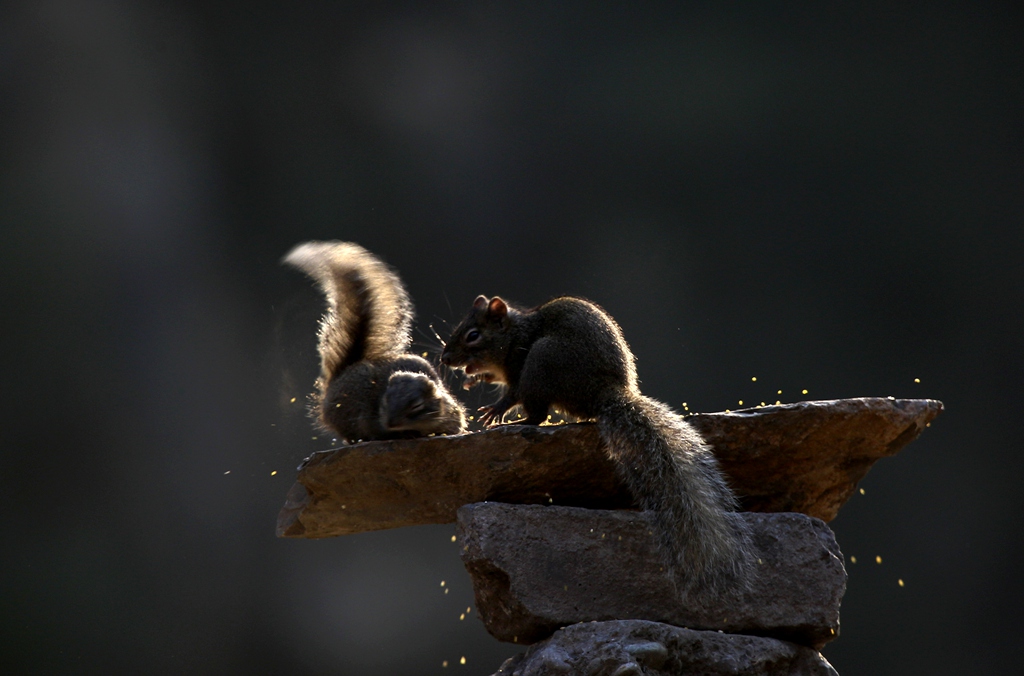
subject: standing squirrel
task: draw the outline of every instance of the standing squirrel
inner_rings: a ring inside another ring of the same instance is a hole
[[[633,356],[616,322],[602,308],[582,298],[559,297],[531,310],[517,310],[498,297],[490,298],[480,295],[464,320],[455,328],[441,355],[443,364],[466,371],[466,389],[481,382],[504,384],[504,395],[493,405],[481,408],[481,421],[490,426],[499,424],[507,411],[517,405],[525,411],[525,424],[537,425],[546,420],[550,408],[578,419],[596,419],[599,433],[621,479],[642,509],[652,511],[658,537],[673,577],[684,593],[718,593],[730,585],[746,587],[750,565],[750,537],[743,522],[727,513],[737,510],[737,502],[726,483],[711,452],[696,430],[666,405],[640,394]]]
[[[433,434],[457,434],[465,431],[465,411],[447,390],[432,365],[423,358],[406,352],[411,344],[412,304],[400,278],[374,255],[352,242],[303,242],[283,258],[283,263],[296,267],[317,281],[327,299],[328,307],[320,323],[318,349],[321,359],[321,373],[316,382],[317,392],[312,396],[319,424],[347,441],[415,437]]]

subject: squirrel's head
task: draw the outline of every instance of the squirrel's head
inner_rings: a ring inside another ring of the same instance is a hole
[[[468,377],[464,383],[466,389],[481,382],[505,382],[505,372],[504,363],[508,345],[509,306],[499,297],[488,298],[482,295],[476,298],[469,313],[453,331],[441,354],[441,362],[450,367],[463,369]]]

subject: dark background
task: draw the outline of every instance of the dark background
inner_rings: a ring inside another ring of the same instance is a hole
[[[714,411],[752,403],[874,395],[941,398],[947,410],[916,443],[875,467],[832,526],[851,565],[840,638],[823,651],[842,675],[1010,673],[1019,668],[1021,453],[1018,392],[1022,381],[1023,82],[1020,16],[1006,3],[713,4],[425,3],[169,3],[68,1],[5,3],[0,13],[0,188],[3,386],[0,469],[4,553],[0,559],[0,666],[5,673],[489,674],[518,649],[490,638],[474,614],[458,620],[473,598],[448,526],[405,529],[318,541],[276,540],[275,518],[303,456],[332,444],[314,435],[301,407],[316,374],[315,328],[323,300],[306,280],[277,262],[299,240],[337,238],[358,241],[400,270],[417,304],[420,350],[436,348],[428,328],[458,319],[478,292],[532,304],[564,292],[591,297],[616,317],[633,345],[645,393],[693,410]]]

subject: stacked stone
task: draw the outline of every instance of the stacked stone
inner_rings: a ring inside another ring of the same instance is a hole
[[[833,519],[875,460],[894,454],[919,435],[943,407],[938,401],[866,398],[758,407],[734,412],[692,415],[688,419],[710,443],[746,511],[735,516],[749,521],[758,563],[751,588],[708,599],[681,599],[666,573],[646,513],[623,509],[632,503],[603,452],[593,425],[506,428],[456,437],[366,443],[316,454],[304,463],[277,522],[280,537],[321,537],[415,524],[457,522],[464,563],[472,578],[478,612],[489,632],[500,640],[533,646],[504,664],[497,674],[751,674],[835,674],[819,650],[839,634],[839,606],[847,583],[842,554],[826,521]]]

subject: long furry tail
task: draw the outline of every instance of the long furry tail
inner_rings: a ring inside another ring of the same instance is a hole
[[[708,446],[694,429],[666,405],[638,394],[630,394],[609,403],[598,418],[599,431],[610,456],[616,463],[620,476],[641,508],[652,513],[657,535],[673,577],[685,594],[719,593],[730,586],[746,587],[751,563],[750,536],[743,521],[734,514],[738,506]]]
[[[328,383],[348,366],[363,360],[397,356],[405,352],[411,343],[412,303],[398,275],[379,259],[357,244],[337,241],[310,241],[297,246],[281,261],[304,272],[317,282],[325,295],[328,307],[320,323],[318,348],[321,358],[321,374],[318,384],[322,394]]]

